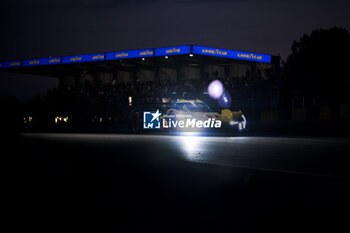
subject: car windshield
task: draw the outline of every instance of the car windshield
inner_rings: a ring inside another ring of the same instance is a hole
[[[187,102],[189,103],[176,103],[174,107],[179,110],[194,112],[211,112],[211,110],[207,104],[203,103],[193,103]]]

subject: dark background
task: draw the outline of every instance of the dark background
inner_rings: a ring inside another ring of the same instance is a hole
[[[0,60],[21,59],[109,51],[188,44],[195,44],[246,51],[258,52],[279,55],[285,60],[290,53],[293,40],[297,40],[305,33],[311,33],[312,29],[322,28],[326,29],[335,26],[346,28],[350,28],[349,2],[341,0],[329,1],[323,0],[319,1],[315,0],[298,1],[252,0],[245,1],[233,0],[216,1],[202,0],[131,1],[111,0],[70,1],[66,0],[44,1],[5,0],[0,2],[0,25],[1,29]],[[58,80],[24,75],[13,75],[1,73],[0,84],[0,95],[15,95],[20,102],[27,101],[39,93],[43,94],[47,89],[58,86]]]
[[[16,231],[50,232],[54,231],[139,232],[313,232],[325,230],[329,232],[349,232],[349,138],[349,119],[349,38],[350,18],[348,1],[300,1],[251,0],[245,1],[184,1],[128,1],[98,0],[12,1],[0,2],[0,25],[1,29],[0,60],[6,60],[42,57],[189,44],[194,44],[279,55],[284,59],[280,72],[280,80],[272,79],[248,86],[248,97],[252,96],[250,88],[268,87],[262,90],[273,90],[277,81],[281,99],[279,106],[269,109],[264,113],[278,113],[278,117],[269,121],[247,122],[256,128],[244,135],[231,134],[215,135],[211,137],[192,137],[158,134],[133,135],[111,130],[107,135],[95,129],[93,134],[71,134],[63,124],[58,133],[48,127],[49,133],[22,133],[23,111],[17,101],[24,102],[58,85],[58,79],[0,72],[1,116],[1,161],[2,189],[6,228]],[[76,91],[62,87],[33,103],[40,113],[48,113],[48,107],[56,111],[60,103],[75,107]],[[306,111],[304,120],[293,119],[293,112]],[[84,114],[86,109],[72,108]],[[70,98],[60,98],[67,93]],[[46,117],[53,124],[53,117]],[[94,101],[92,96],[86,103]]]

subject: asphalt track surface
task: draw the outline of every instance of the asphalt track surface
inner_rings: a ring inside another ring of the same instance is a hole
[[[3,163],[5,199],[10,206],[5,209],[9,217],[8,222],[14,231],[33,229],[38,232],[47,231],[145,232],[258,232],[262,231],[285,232],[316,231],[349,232],[350,206],[350,138],[270,137],[237,137],[182,135],[75,134],[24,133],[5,141]]]

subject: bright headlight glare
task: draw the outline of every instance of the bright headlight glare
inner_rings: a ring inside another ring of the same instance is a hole
[[[230,121],[230,125],[235,125],[239,123],[236,121]]]
[[[242,121],[243,125],[243,129],[247,128],[246,127],[246,119],[244,115],[242,113],[243,123]]]

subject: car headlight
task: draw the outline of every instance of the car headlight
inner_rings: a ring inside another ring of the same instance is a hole
[[[246,119],[244,115],[242,114],[243,121],[241,122],[242,126],[242,129],[245,129],[246,127]]]
[[[245,129],[246,127],[246,119],[244,115],[242,113],[241,117],[242,118],[238,120],[240,121],[235,120],[231,120],[229,123],[231,126],[238,125],[238,129],[241,130]]]
[[[228,123],[232,126],[238,124],[240,123],[237,121],[232,121],[232,120]]]

